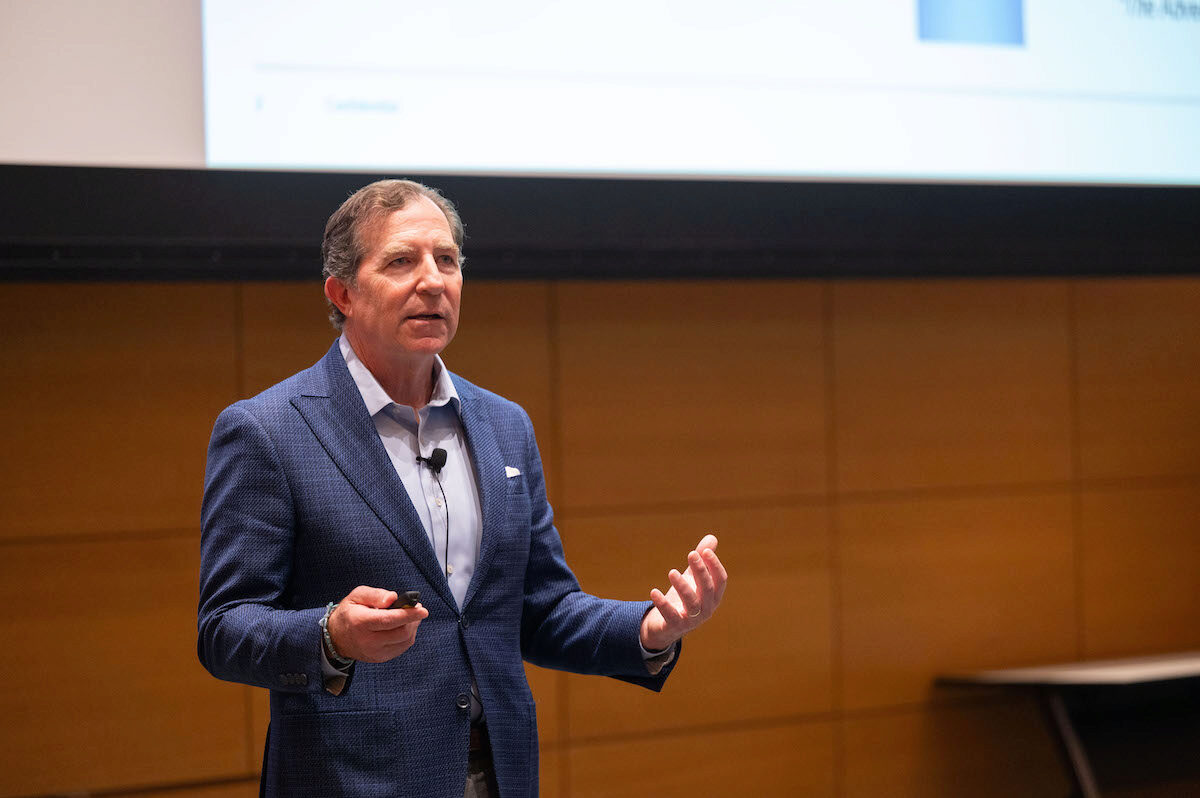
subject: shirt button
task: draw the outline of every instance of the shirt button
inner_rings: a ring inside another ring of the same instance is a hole
[[[470,706],[470,697],[465,693],[460,693],[456,698],[456,705],[459,709],[464,710],[468,709]]]
[[[435,502],[436,506],[441,507],[443,503],[440,497],[436,497],[438,498],[435,498]]]
[[[453,565],[448,563],[446,567],[447,574],[453,574],[454,572],[454,567]]]

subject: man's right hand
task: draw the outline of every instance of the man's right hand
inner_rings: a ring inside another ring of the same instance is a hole
[[[428,611],[420,604],[408,609],[388,609],[398,598],[397,592],[360,585],[350,592],[337,606],[329,618],[327,628],[337,653],[344,658],[375,663],[388,661],[404,653],[413,645],[419,623],[428,616]]]

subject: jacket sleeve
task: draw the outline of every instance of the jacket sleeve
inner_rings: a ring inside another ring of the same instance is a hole
[[[681,643],[676,643],[674,657],[652,676],[640,645],[640,626],[645,613],[654,605],[649,601],[622,601],[600,598],[583,592],[566,562],[560,537],[553,523],[553,511],[547,499],[542,465],[531,423],[522,410],[527,442],[526,464],[531,503],[531,527],[530,550],[525,579],[525,598],[522,619],[522,650],[524,658],[537,665],[580,673],[610,676],[659,691],[679,658]]]
[[[295,511],[289,482],[274,443],[258,419],[241,402],[224,410],[218,418],[209,444],[201,518],[201,555],[198,624],[198,654],[203,665],[217,678],[278,690],[309,693],[322,690],[320,622],[324,607],[296,610],[285,608],[295,536]]]

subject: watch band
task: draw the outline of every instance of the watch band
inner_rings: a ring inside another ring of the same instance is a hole
[[[354,660],[342,656],[337,652],[328,630],[328,622],[329,618],[338,605],[334,602],[330,602],[327,606],[325,614],[319,622],[323,636],[325,652],[332,664],[336,667],[341,668],[345,668],[353,664]]]

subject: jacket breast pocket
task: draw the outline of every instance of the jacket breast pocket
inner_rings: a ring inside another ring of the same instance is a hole
[[[521,473],[517,473],[512,476],[506,477],[506,483],[509,493],[528,493],[525,474]]]
[[[506,498],[507,510],[510,517],[528,519],[530,514],[530,497],[524,475],[520,474],[506,479]]]

